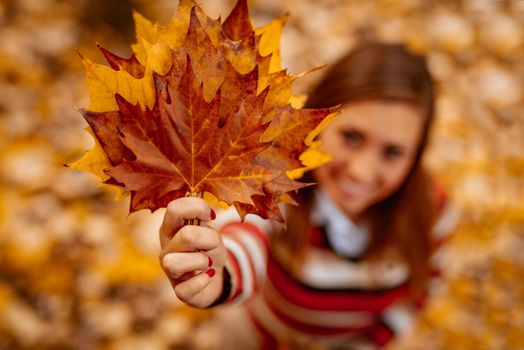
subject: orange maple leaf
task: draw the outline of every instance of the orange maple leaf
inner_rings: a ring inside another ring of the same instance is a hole
[[[284,70],[275,70],[273,65],[278,64],[278,49],[267,38],[279,34],[284,18],[259,31],[252,28],[245,0],[240,0],[223,24],[206,16],[192,0],[180,0],[178,13],[167,28],[149,24],[135,13],[135,19],[144,33],[133,47],[135,54],[127,60],[100,48],[113,70],[96,65],[85,59],[92,104],[82,111],[109,163],[103,170],[108,179],[105,183],[124,187],[132,195],[130,211],[146,208],[153,210],[166,206],[169,201],[190,193],[209,193],[220,200],[236,207],[242,218],[249,212],[267,218],[283,220],[277,203],[291,200],[284,194],[308,185],[291,179],[285,174],[306,164],[310,169],[319,163],[303,163],[301,158],[308,148],[317,152],[311,134],[323,120],[332,118],[331,109],[310,110],[293,108],[290,104],[292,77]],[[81,161],[74,164],[76,168],[90,168]]]
[[[268,125],[261,124],[262,110],[265,94],[252,95],[252,99],[237,100],[237,112],[227,118],[220,115],[221,95],[220,90],[209,103],[204,100],[202,88],[196,81],[189,57],[187,67],[178,86],[172,86],[171,82],[178,71],[172,68],[165,76],[154,75],[154,79],[157,90],[157,102],[152,110],[143,110],[137,105],[132,105],[117,94],[118,112],[93,113],[85,110],[84,115],[100,140],[106,138],[102,144],[109,153],[118,153],[117,157],[109,156],[110,160],[120,156],[122,160],[113,161],[118,165],[107,170],[107,174],[133,192],[131,211],[143,208],[157,209],[164,206],[171,200],[187,193],[208,191],[222,200],[231,204],[236,201],[252,204],[251,195],[263,195],[262,186],[280,174],[276,170],[254,164],[253,159],[271,144],[258,141]],[[256,81],[256,72],[247,76]]]

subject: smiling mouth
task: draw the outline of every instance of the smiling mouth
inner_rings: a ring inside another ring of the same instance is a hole
[[[345,180],[343,181],[338,181],[337,185],[343,193],[351,197],[369,196],[370,195],[374,192],[374,187],[369,185],[355,184],[356,183],[349,181]]]

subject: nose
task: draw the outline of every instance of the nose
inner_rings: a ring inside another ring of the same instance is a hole
[[[348,177],[355,181],[362,183],[375,184],[379,182],[380,176],[380,171],[378,161],[375,157],[374,153],[370,152],[362,151],[353,153],[347,160],[346,167],[346,172]]]

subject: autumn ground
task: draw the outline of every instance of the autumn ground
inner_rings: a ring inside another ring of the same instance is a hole
[[[75,48],[88,58],[103,62],[95,43],[126,56],[134,39],[131,7],[164,24],[177,6],[169,1],[58,1],[7,0],[0,3],[0,225],[0,349],[28,349],[213,348],[210,335],[214,330],[205,313],[184,308],[175,299],[159,268],[156,230],[162,213],[139,212],[127,217],[128,200],[113,202],[113,194],[98,189],[96,177],[63,167],[92,147],[83,119],[75,109],[88,105],[85,75]],[[524,200],[524,59],[524,1],[451,1],[393,0],[361,1],[250,1],[255,24],[262,25],[286,11],[291,14],[282,38],[282,65],[295,73],[332,61],[361,36],[406,42],[412,49],[427,54],[439,91],[437,122],[427,162],[449,192],[461,220],[448,247],[445,261],[447,285],[431,302],[414,333],[392,347],[400,349],[524,349]],[[213,15],[227,15],[233,4],[229,1],[205,1],[201,4]],[[305,93],[322,72],[316,72],[295,85],[296,93]]]

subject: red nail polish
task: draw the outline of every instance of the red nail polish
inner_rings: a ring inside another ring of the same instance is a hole
[[[213,263],[212,259],[209,257],[208,258],[208,266],[211,267]]]
[[[211,279],[215,274],[216,273],[215,269],[210,269],[208,270],[204,273],[208,274],[208,275]]]
[[[214,210],[212,208],[210,214],[211,220],[214,220],[216,218],[216,214]]]

